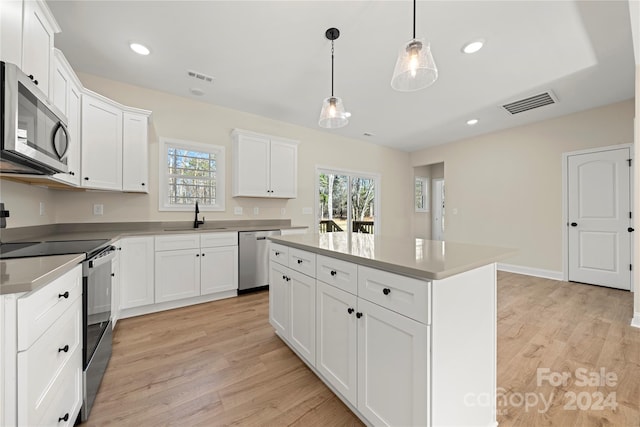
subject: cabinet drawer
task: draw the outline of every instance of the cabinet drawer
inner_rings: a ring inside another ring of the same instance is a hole
[[[72,270],[38,290],[18,299],[17,303],[18,317],[18,351],[23,351],[30,347],[75,301],[82,296],[82,270],[80,264]]]
[[[288,265],[289,247],[285,246],[272,242],[270,242],[270,247],[269,254],[270,260],[286,266]]]
[[[216,233],[208,233],[200,235],[200,245],[202,248],[209,247],[236,246],[238,245],[238,232],[218,232]]]
[[[195,233],[191,234],[175,234],[155,237],[155,250],[158,251],[175,250],[200,248],[200,236]]]
[[[56,321],[50,327],[29,349],[18,353],[17,357],[18,371],[18,398],[29,412],[37,413],[44,411],[54,384],[68,363],[76,363],[81,368],[81,362],[73,359],[76,354],[81,354],[81,324],[82,298],[77,298],[71,307]]]
[[[315,277],[316,269],[316,256],[314,253],[293,248],[289,248],[289,260],[288,265],[291,269],[295,270],[312,277]]]
[[[73,426],[82,403],[82,352],[79,347],[71,356],[69,362],[65,364],[62,370],[56,378],[47,393],[39,401],[21,402],[21,381],[18,386],[19,399],[18,404],[18,426],[53,426],[60,427]]]
[[[357,294],[357,265],[352,263],[320,255],[317,255],[316,260],[317,279],[349,292],[353,294]]]
[[[394,311],[422,323],[427,324],[430,282],[416,279],[358,265],[358,296],[369,301]]]

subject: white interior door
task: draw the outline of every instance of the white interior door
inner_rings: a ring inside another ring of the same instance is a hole
[[[445,212],[444,207],[445,203],[444,192],[444,179],[432,179],[432,235],[431,240],[444,240],[444,214]]]
[[[568,156],[568,276],[570,281],[574,281],[630,290],[631,273],[630,268],[631,260],[630,233],[628,229],[631,225],[630,212],[630,168],[628,160],[630,156],[630,148],[620,148],[606,151]]]

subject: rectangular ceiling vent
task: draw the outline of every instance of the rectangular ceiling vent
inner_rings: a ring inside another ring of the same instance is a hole
[[[206,74],[191,70],[187,70],[188,76],[197,80],[208,83],[213,83],[214,77],[206,75]]]
[[[552,92],[549,91],[544,93],[533,96],[520,100],[509,103],[502,106],[506,110],[513,115],[548,105],[558,102]]]

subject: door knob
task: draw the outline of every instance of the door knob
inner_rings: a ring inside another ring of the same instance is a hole
[[[630,227],[628,227],[627,231],[629,232],[633,232],[634,230],[634,228]]]
[[[384,288],[383,290],[383,294],[386,295],[390,295],[388,294],[392,291],[388,288]]]
[[[348,311],[348,314],[352,314],[354,311],[354,309],[350,307],[349,307],[347,311]]]
[[[570,225],[573,227],[576,227],[578,224],[576,222],[572,222]]]

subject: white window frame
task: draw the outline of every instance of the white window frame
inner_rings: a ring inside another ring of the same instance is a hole
[[[414,187],[413,191],[415,212],[422,213],[429,212],[429,178],[421,176],[416,176],[414,182]],[[418,207],[416,203],[415,196],[415,186],[418,181],[422,183],[423,192],[422,197],[422,208]]]
[[[381,199],[380,192],[382,183],[380,174],[376,173],[356,171],[316,165],[314,188],[315,192],[314,217],[315,217],[314,226],[314,232],[318,234],[319,230],[320,212],[317,210],[320,202],[319,191],[319,177],[321,173],[339,175],[346,175],[350,177],[355,176],[368,179],[372,179],[375,181],[374,210],[376,213],[374,229],[374,235],[379,235],[381,230],[381,220],[382,216],[381,211]],[[349,197],[347,201],[348,220],[348,224],[352,221],[351,214],[351,198]]]
[[[159,152],[159,186],[158,195],[159,211],[192,211],[195,205],[177,205],[168,203],[168,190],[167,153],[168,147],[174,147],[194,151],[213,153],[216,155],[216,205],[199,203],[199,209],[202,211],[224,211],[226,196],[225,147],[221,146],[185,140],[181,140],[172,138],[160,137]]]

